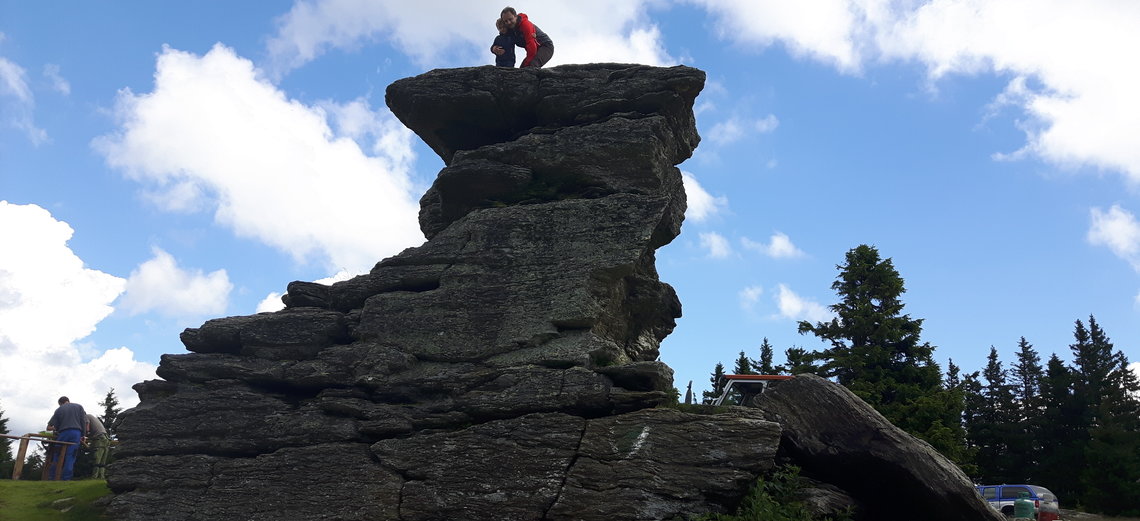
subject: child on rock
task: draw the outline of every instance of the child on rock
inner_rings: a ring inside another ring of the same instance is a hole
[[[505,20],[501,18],[496,18],[496,24],[499,34],[495,39],[492,46],[492,52],[496,54],[496,66],[513,68],[515,65],[515,33],[508,28]],[[502,49],[503,53],[495,53],[496,48]]]

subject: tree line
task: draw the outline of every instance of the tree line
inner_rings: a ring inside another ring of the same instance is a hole
[[[797,323],[798,331],[821,339],[826,347],[812,352],[799,347],[787,348],[783,365],[774,365],[774,349],[765,337],[756,360],[741,352],[731,371],[736,374],[818,374],[844,385],[895,425],[924,440],[960,466],[977,484],[1026,483],[1049,487],[1065,504],[1113,515],[1140,515],[1140,382],[1122,351],[1116,349],[1094,316],[1075,322],[1070,364],[1053,352],[1045,364],[1032,344],[1022,336],[1012,363],[1005,365],[992,345],[984,369],[966,374],[951,358],[944,373],[932,357],[936,347],[921,339],[922,321],[904,313],[904,281],[889,258],[882,258],[875,247],[862,245],[848,251],[832,286],[840,300],[829,308],[835,316],[829,321]],[[710,378],[711,389],[703,393],[706,403],[723,392],[725,366],[717,362]]]

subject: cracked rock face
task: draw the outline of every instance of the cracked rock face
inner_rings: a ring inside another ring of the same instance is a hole
[[[119,520],[442,519],[665,519],[732,508],[758,473],[772,466],[781,428],[752,410],[701,416],[658,407],[672,390],[672,370],[657,360],[660,341],[673,329],[681,307],[672,288],[658,280],[653,253],[678,235],[686,204],[678,165],[699,143],[691,108],[705,78],[696,68],[597,64],[533,70],[486,67],[434,71],[390,85],[386,99],[393,112],[443,158],[446,165],[421,201],[420,225],[429,242],[379,262],[369,274],[329,286],[304,282],[290,283],[284,311],[212,320],[181,335],[189,353],[163,356],[156,380],[137,384],[141,405],[123,414],[118,460],[109,470],[113,516]]]

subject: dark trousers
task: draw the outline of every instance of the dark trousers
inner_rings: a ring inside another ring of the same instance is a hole
[[[534,58],[527,67],[538,67],[540,68],[546,64],[552,57],[554,52],[554,48],[553,44],[545,44],[538,47]]]

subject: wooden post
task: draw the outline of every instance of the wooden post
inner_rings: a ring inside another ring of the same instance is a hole
[[[26,436],[19,438],[19,446],[17,458],[14,465],[12,477],[12,480],[19,480],[21,476],[26,456],[28,444],[31,439]]]
[[[39,441],[46,446],[42,477],[45,481],[51,464],[56,467],[55,475],[57,480],[62,479],[62,469],[66,454],[67,447],[78,443],[56,441],[47,436],[29,433],[19,437],[0,433],[0,437],[19,440],[20,444],[13,468],[12,480],[17,480],[21,477],[27,453],[28,443],[33,440]]]

